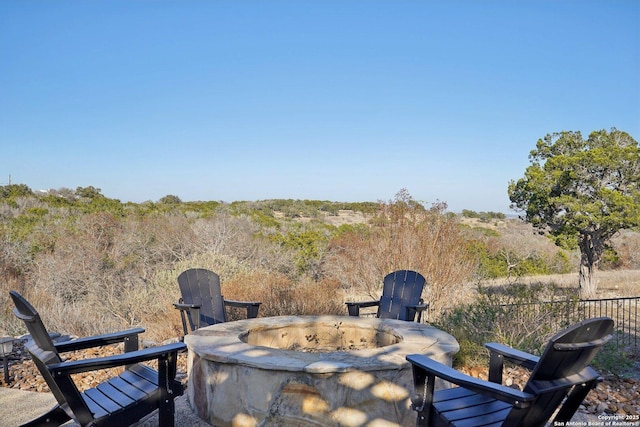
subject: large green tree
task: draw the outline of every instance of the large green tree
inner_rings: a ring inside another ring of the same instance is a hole
[[[613,235],[621,229],[640,227],[640,146],[629,134],[615,129],[592,132],[586,140],[577,132],[566,131],[550,134],[539,140],[529,156],[531,165],[527,167],[523,178],[509,183],[508,192],[513,207],[525,211],[525,219],[541,231],[548,232],[555,237],[556,244],[577,244],[581,253],[579,276],[579,286],[581,298],[594,297],[596,289],[596,273],[604,251]]]

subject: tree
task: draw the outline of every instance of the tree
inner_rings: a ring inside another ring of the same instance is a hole
[[[640,146],[629,134],[612,128],[610,132],[604,130],[592,132],[585,141],[579,132],[565,131],[546,135],[543,139],[538,140],[536,148],[529,155],[531,164],[526,170],[523,178],[509,183],[508,192],[513,208],[522,209],[526,215],[525,220],[543,232],[548,230],[558,245],[570,243],[580,248],[579,290],[582,298],[592,297],[596,290],[596,271],[612,236],[621,229],[640,227]]]
[[[159,203],[164,204],[179,204],[183,202],[181,200],[178,196],[174,195],[167,195],[159,199]]]
[[[102,196],[100,188],[97,188],[92,186],[84,187],[78,186],[76,189],[75,193],[77,197],[83,198],[87,198],[91,199]]]
[[[29,187],[24,184],[8,184],[10,185],[0,186],[0,199],[6,199],[18,197],[24,197],[33,196],[33,191]]]

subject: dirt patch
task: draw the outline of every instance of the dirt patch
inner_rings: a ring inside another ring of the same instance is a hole
[[[360,212],[349,210],[339,210],[337,214],[335,215],[328,213],[321,212],[318,217],[311,217],[301,216],[292,219],[295,221],[306,223],[315,220],[335,226],[345,225],[364,224],[368,223],[372,215],[366,215]],[[274,211],[274,217],[278,219],[286,218],[284,212]]]
[[[356,224],[367,224],[371,216],[363,214],[362,212],[358,212],[349,210],[340,210],[337,215],[326,215],[324,218],[325,221],[330,224],[336,226],[347,224],[351,225]]]

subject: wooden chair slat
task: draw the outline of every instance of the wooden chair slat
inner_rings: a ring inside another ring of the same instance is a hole
[[[140,390],[148,395],[156,391],[157,385],[157,380],[151,380],[148,378],[139,374],[139,372],[135,372],[132,370],[127,370],[120,375],[120,378],[127,382],[132,386]]]
[[[119,389],[113,386],[110,381],[105,383],[100,384],[94,389],[106,396],[111,400],[115,402],[120,407],[125,407],[135,403],[137,399],[134,399]]]
[[[433,399],[434,403],[450,401],[475,395],[474,392],[463,387],[454,387],[452,388],[440,390],[438,394]]]
[[[140,400],[146,398],[148,394],[139,388],[132,385],[120,377],[116,377],[109,380],[109,384],[117,389],[121,392],[129,397],[134,400]]]
[[[83,393],[82,396],[85,403],[88,407],[91,412],[96,419],[104,418],[109,416],[109,412],[104,409],[103,407],[98,404],[89,396],[85,393]]]
[[[455,427],[481,427],[498,426],[502,426],[503,421],[506,415],[509,411],[509,408],[504,410],[495,412],[481,415],[470,418],[467,418],[455,421]]]
[[[119,411],[123,409],[123,405],[118,404],[115,400],[101,392],[98,388],[93,388],[85,391],[85,395],[108,413],[114,413]]]
[[[496,402],[496,399],[476,393],[469,393],[469,391],[462,387],[458,387],[450,390],[460,389],[466,392],[466,394],[458,393],[459,396],[454,398],[448,396],[444,393],[438,393],[438,395],[445,394],[444,401],[442,396],[438,396],[439,401],[433,405],[440,412],[446,412],[458,410],[474,406],[489,404]]]

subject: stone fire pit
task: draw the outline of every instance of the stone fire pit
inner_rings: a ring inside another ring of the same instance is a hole
[[[189,377],[187,391],[190,403],[199,417],[215,426],[404,426],[415,425],[415,412],[409,408],[413,385],[411,366],[405,359],[406,354],[420,353],[451,366],[451,358],[460,348],[452,336],[431,326],[404,321],[340,316],[288,316],[244,320],[224,323],[200,329],[184,337],[189,351],[188,363]]]

